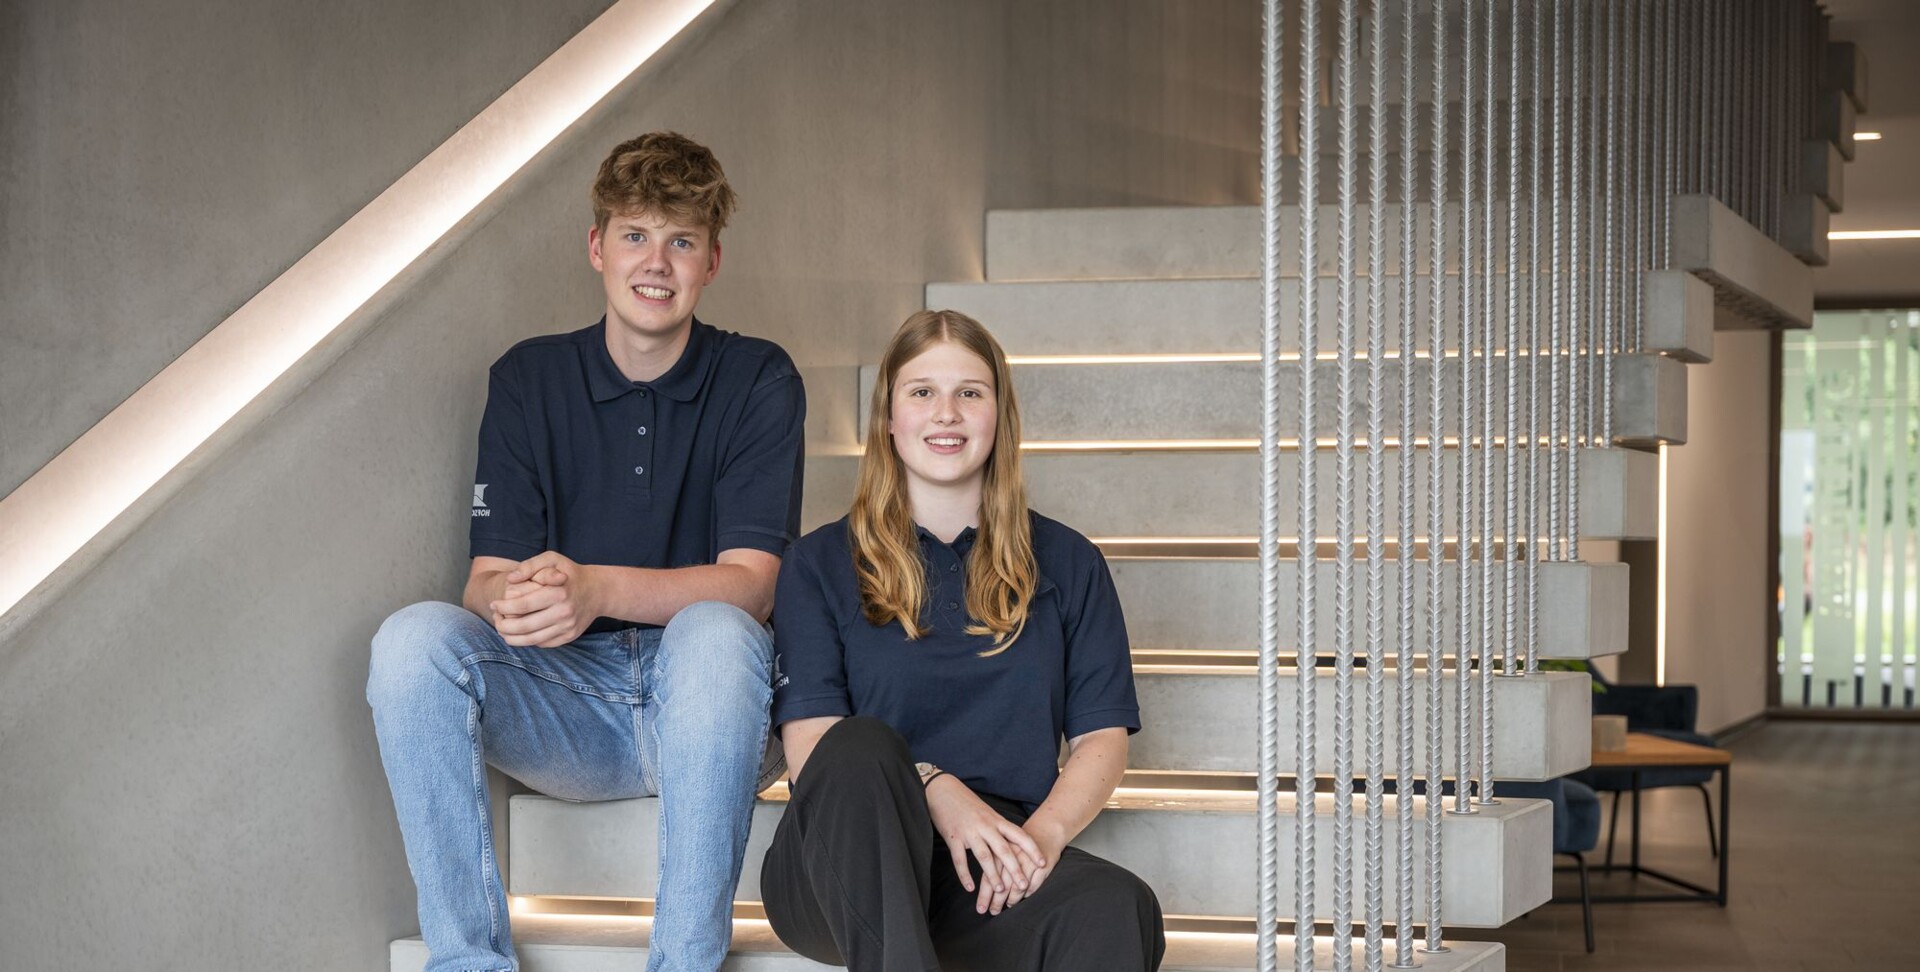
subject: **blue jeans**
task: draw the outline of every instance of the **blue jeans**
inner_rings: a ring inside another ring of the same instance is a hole
[[[409,606],[389,617],[374,638],[367,693],[417,893],[422,936],[431,954],[427,972],[509,972],[518,968],[509,930],[507,902],[494,852],[485,764],[490,764],[547,795],[574,801],[660,796],[660,871],[648,972],[713,972],[730,946],[732,894],[739,879],[754,794],[781,771],[777,749],[767,742],[773,651],[769,632],[739,608],[712,601],[684,608],[665,628],[590,634],[558,649],[508,647],[489,624],[459,606],[429,602]]]

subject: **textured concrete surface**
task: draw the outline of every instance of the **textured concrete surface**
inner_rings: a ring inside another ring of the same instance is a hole
[[[1258,115],[1196,130],[1172,102],[1132,103],[1125,92],[1181,90],[1186,81],[1151,67],[1199,55],[1168,50],[1144,63],[1094,43],[1097,61],[1053,60],[1044,71],[1087,74],[1077,101],[1000,110],[1001,78],[1027,71],[1003,41],[1031,17],[1066,19],[1011,4],[847,2],[812,6],[741,0],[699,24],[477,213],[464,239],[413,275],[375,328],[297,398],[257,421],[65,596],[0,645],[0,771],[11,801],[0,823],[0,872],[37,876],[0,885],[0,965],[10,969],[377,968],[387,942],[414,930],[413,896],[362,696],[368,639],[386,613],[415,599],[456,597],[464,574],[468,484],[487,365],[517,339],[590,324],[602,305],[584,255],[587,183],[608,146],[642,130],[675,127],[714,146],[744,200],[702,315],[717,325],[782,340],[810,375],[861,361],[921,301],[925,280],[979,278],[983,212],[997,196],[1010,205],[1055,205],[1051,183],[1024,165],[1055,150],[1093,157],[1075,112],[1168,126],[1129,168],[1167,193],[1188,178],[1178,146],[1206,155],[1252,131]],[[110,19],[74,5],[32,14],[81,33],[81,71],[155,40],[173,68],[102,84],[91,106],[37,94],[24,148],[107,168],[94,179],[111,211],[57,223],[16,223],[10,195],[7,240],[51,247],[23,263],[7,252],[8,274],[71,270],[67,284],[102,283],[102,304],[75,311],[56,296],[36,297],[4,333],[70,365],[65,375],[97,370],[79,350],[138,343],[146,350],[112,380],[134,385],[385,184],[374,170],[359,196],[305,200],[290,174],[341,163],[298,140],[244,161],[256,184],[206,160],[340,110],[325,142],[388,161],[388,181],[466,118],[419,122],[407,89],[368,63],[369,91],[335,107],[314,92],[361,91],[360,60],[386,51],[413,78],[452,55],[423,55],[368,8],[337,12],[354,23],[334,61],[310,68],[287,51],[321,43],[302,20],[336,12],[221,9],[190,18],[167,6]],[[480,106],[514,79],[512,58],[481,42],[471,63],[502,75],[486,84],[456,70],[432,76]],[[83,428],[127,388],[87,405],[77,387],[26,413],[28,425]],[[226,21],[275,39],[256,66],[235,74]],[[1007,116],[1054,118],[1054,137],[1005,144]],[[141,187],[160,157],[184,143],[199,152],[165,175],[177,193]],[[436,45],[465,43],[431,8],[415,14]],[[76,312],[107,322],[69,345],[57,335]],[[410,150],[354,141],[392,128],[415,133]],[[209,98],[224,127],[186,124],[186,107]],[[528,68],[571,31],[543,21],[551,42],[521,59]],[[1124,64],[1146,75],[1109,86],[1098,72]],[[290,94],[261,80],[270,67],[288,72]],[[17,64],[49,72],[63,48]],[[57,166],[46,160],[28,189],[42,192]],[[1097,202],[1142,201],[1114,185]],[[519,29],[477,18],[488,37]],[[229,95],[253,110],[233,122]],[[78,249],[48,245],[57,227]],[[204,238],[221,245],[186,261]],[[25,33],[0,29],[10,51]],[[166,253],[126,264],[120,253]]]
[[[1166,914],[1250,917],[1255,909],[1254,796],[1253,792],[1125,790],[1073,843],[1131,869],[1154,887]],[[657,878],[644,864],[657,833],[657,799],[575,804],[532,795],[515,798],[510,816],[515,842],[541,845],[539,870],[531,870],[528,857],[517,858],[511,893],[622,898],[651,897]],[[1448,817],[1442,829],[1443,856],[1453,861],[1472,861],[1472,867],[1449,868],[1443,876],[1447,925],[1495,927],[1547,901],[1551,807],[1543,801],[1507,800],[1469,815]],[[776,804],[757,816],[737,900],[758,901],[758,868],[771,835],[761,830],[778,816]],[[1316,857],[1321,875],[1331,873],[1333,812],[1330,795],[1321,796],[1316,811]],[[1282,846],[1290,846],[1294,818],[1289,793],[1280,823]],[[1331,881],[1317,881],[1317,913],[1324,916],[1331,908]],[[1281,886],[1292,887],[1289,856],[1281,855]],[[1387,860],[1394,860],[1397,836],[1387,827]],[[1395,887],[1390,868],[1385,882],[1390,901]],[[1415,825],[1415,840],[1424,841],[1424,821]],[[1291,901],[1282,901],[1282,918],[1290,915]],[[1386,797],[1389,820],[1398,804]]]

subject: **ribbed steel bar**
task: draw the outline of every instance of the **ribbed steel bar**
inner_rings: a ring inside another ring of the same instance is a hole
[[[1480,326],[1481,407],[1480,538],[1477,609],[1480,620],[1480,635],[1476,648],[1480,678],[1479,687],[1477,794],[1479,804],[1492,803],[1493,722],[1491,680],[1491,659],[1496,632],[1493,548],[1496,483],[1494,433],[1496,428],[1494,359],[1499,308],[1492,287],[1495,279],[1496,223],[1494,216],[1498,164],[1495,134],[1498,125],[1497,48],[1497,0],[1488,0],[1484,10],[1482,157],[1484,194],[1482,211],[1483,229],[1481,240],[1482,310]]]
[[[1447,88],[1446,84],[1448,1],[1433,0],[1430,61],[1431,85],[1431,177],[1428,207],[1430,218],[1428,292],[1429,381],[1428,386],[1428,513],[1426,526],[1428,579],[1427,602],[1428,638],[1426,716],[1428,762],[1425,791],[1427,908],[1424,949],[1429,952],[1446,951],[1443,935],[1442,818],[1445,735],[1443,731],[1444,626],[1442,575],[1444,544],[1435,541],[1444,535],[1444,489],[1443,440],[1446,426],[1443,387],[1445,295],[1445,203],[1447,196]]]
[[[1384,623],[1385,565],[1385,371],[1387,321],[1384,304],[1386,253],[1384,236],[1388,194],[1387,188],[1386,67],[1388,59],[1385,0],[1371,0],[1368,54],[1368,143],[1369,147],[1367,253],[1367,504],[1364,530],[1368,541],[1365,592],[1367,669],[1366,674],[1365,753],[1366,791],[1364,831],[1364,964],[1367,972],[1379,972],[1384,963],[1385,863],[1384,833],[1386,648]]]
[[[1279,409],[1281,382],[1279,332],[1281,321],[1280,296],[1281,131],[1284,97],[1281,50],[1283,42],[1281,0],[1264,0],[1262,68],[1262,312],[1261,341],[1262,371],[1260,591],[1260,631],[1259,654],[1260,724],[1257,821],[1258,859],[1256,966],[1259,972],[1278,972],[1277,930],[1279,885],[1278,780],[1280,773],[1279,718],[1280,673],[1279,668],[1280,619],[1279,538],[1280,453]]]
[[[1553,151],[1548,186],[1553,222],[1549,228],[1548,387],[1548,538],[1552,559],[1567,559],[1560,500],[1565,496],[1565,485],[1561,479],[1561,437],[1568,429],[1561,421],[1561,405],[1566,402],[1561,377],[1564,344],[1560,333],[1567,325],[1567,264],[1565,260],[1567,180],[1567,100],[1563,83],[1567,74],[1567,7],[1573,0],[1553,0]]]
[[[1591,135],[1592,107],[1586,81],[1591,77],[1590,36],[1591,0],[1574,0],[1572,28],[1571,129],[1570,160],[1573,166],[1570,180],[1569,293],[1569,376],[1568,395],[1569,431],[1567,440],[1565,502],[1566,519],[1561,532],[1571,552],[1561,559],[1572,560],[1578,556],[1579,472],[1581,449],[1590,435],[1591,389],[1587,379],[1592,355],[1592,261],[1589,248],[1594,239],[1591,214],[1592,160],[1596,153]]]
[[[1527,509],[1525,591],[1527,634],[1525,641],[1526,671],[1536,671],[1539,634],[1538,597],[1542,526],[1539,488],[1542,476],[1541,428],[1538,409],[1542,355],[1541,325],[1542,317],[1541,255],[1540,242],[1543,223],[1542,200],[1542,160],[1546,152],[1541,105],[1547,87],[1543,74],[1546,61],[1545,12],[1536,5],[1530,5],[1531,42],[1528,46],[1530,85],[1528,136],[1525,155],[1528,177],[1528,280],[1526,432],[1527,475],[1525,492]]]
[[[1632,200],[1632,256],[1630,263],[1633,285],[1626,307],[1626,329],[1622,336],[1623,349],[1634,354],[1644,350],[1645,285],[1652,248],[1650,216],[1652,207],[1648,198],[1650,165],[1655,147],[1648,123],[1648,101],[1650,94],[1649,57],[1652,23],[1644,0],[1629,0],[1628,6],[1633,68],[1631,90],[1626,99],[1630,118],[1625,128],[1632,133],[1633,152],[1627,192]]]
[[[1605,134],[1600,138],[1607,149],[1599,199],[1601,206],[1601,258],[1599,328],[1599,424],[1596,446],[1613,446],[1613,353],[1619,345],[1620,315],[1620,280],[1624,280],[1620,250],[1624,228],[1620,219],[1620,84],[1620,0],[1603,0],[1607,59],[1607,85],[1598,104],[1605,104],[1605,110],[1598,113]],[[1577,483],[1573,492],[1581,492]]]
[[[1331,922],[1334,940],[1333,969],[1344,972],[1351,968],[1352,950],[1345,945],[1352,933],[1353,863],[1353,748],[1354,596],[1354,473],[1356,317],[1355,292],[1357,276],[1354,222],[1356,203],[1356,122],[1355,64],[1358,54],[1356,0],[1339,0],[1337,19],[1337,84],[1338,118],[1336,282],[1336,327],[1335,530],[1334,599],[1335,687],[1333,701],[1333,838]],[[1318,422],[1308,422],[1308,436]]]
[[[1522,96],[1523,4],[1517,0],[1509,5],[1506,165],[1507,206],[1506,210],[1505,337],[1505,425],[1503,517],[1503,607],[1501,672],[1513,675],[1521,632],[1518,623],[1518,559],[1521,548],[1519,529],[1519,484],[1522,443],[1519,419],[1520,341],[1519,330],[1522,265],[1520,256],[1523,148],[1520,103]]]
[[[1311,972],[1313,957],[1315,862],[1316,699],[1315,692],[1317,623],[1315,577],[1317,522],[1316,466],[1310,449],[1303,448],[1298,481],[1298,626],[1296,652],[1297,753],[1295,767],[1295,964],[1298,972]],[[1300,125],[1299,258],[1301,347],[1299,381],[1300,440],[1304,444],[1314,442],[1318,412],[1314,386],[1317,340],[1318,203],[1320,14],[1319,0],[1301,0],[1300,83]]]
[[[1658,174],[1655,196],[1654,218],[1658,242],[1655,260],[1661,270],[1670,269],[1672,231],[1671,218],[1672,198],[1678,191],[1679,150],[1677,137],[1675,99],[1679,87],[1674,44],[1678,17],[1676,2],[1662,3],[1654,9],[1655,35],[1654,44],[1658,68],[1654,73],[1656,117],[1654,127],[1654,161]]]
[[[1400,137],[1399,312],[1399,434],[1402,447],[1397,451],[1398,485],[1396,526],[1402,537],[1413,537],[1416,468],[1415,464],[1414,361],[1417,344],[1416,293],[1417,102],[1416,18],[1414,0],[1402,0],[1399,52],[1401,119]],[[1402,543],[1396,557],[1399,596],[1397,601],[1398,645],[1397,687],[1398,749],[1396,766],[1398,855],[1395,916],[1396,946],[1394,968],[1412,968],[1418,965],[1414,957],[1414,859],[1416,850],[1413,799],[1415,724],[1413,698],[1415,617],[1414,556],[1411,543]]]
[[[1476,431],[1474,340],[1478,322],[1476,224],[1478,213],[1476,202],[1479,145],[1476,135],[1478,118],[1475,109],[1479,47],[1474,15],[1476,0],[1464,0],[1462,23],[1462,77],[1459,102],[1460,123],[1462,128],[1458,249],[1456,253],[1461,293],[1458,343],[1460,428],[1458,454],[1458,555],[1460,579],[1457,589],[1458,628],[1456,642],[1456,778],[1453,813],[1473,813],[1470,801],[1475,747],[1472,663],[1476,627],[1471,545],[1476,503],[1474,435]]]

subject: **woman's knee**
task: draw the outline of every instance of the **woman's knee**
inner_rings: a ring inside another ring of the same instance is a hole
[[[808,759],[803,777],[811,784],[823,780],[898,770],[902,767],[911,772],[910,749],[902,736],[884,721],[872,717],[852,716],[834,723],[820,739]]]

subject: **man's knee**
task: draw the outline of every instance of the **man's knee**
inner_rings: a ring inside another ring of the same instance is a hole
[[[401,609],[385,620],[373,638],[367,688],[368,702],[377,708],[387,704],[405,704],[423,683],[457,676],[458,655],[468,629],[483,622],[461,607],[440,602],[420,602]]]
[[[684,695],[690,691],[727,697],[746,696],[765,704],[770,698],[772,679],[772,639],[767,629],[741,609],[725,602],[709,601],[693,603],[676,614],[662,632],[657,665],[671,695]]]

